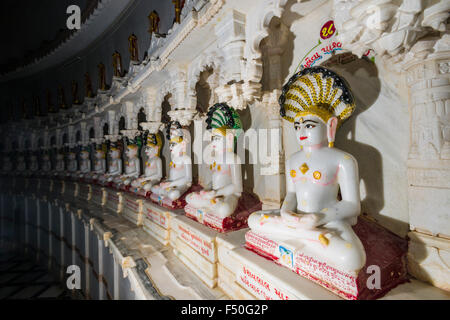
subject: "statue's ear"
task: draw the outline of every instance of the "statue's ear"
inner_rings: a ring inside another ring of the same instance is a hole
[[[336,117],[331,117],[327,122],[327,136],[329,144],[330,147],[334,146],[335,137],[337,128],[338,120]]]
[[[230,129],[229,128],[226,132],[226,147],[234,149],[234,139],[235,135],[234,134],[234,130]]]

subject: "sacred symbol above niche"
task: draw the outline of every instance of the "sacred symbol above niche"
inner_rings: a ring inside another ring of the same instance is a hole
[[[72,81],[71,89],[72,95],[72,103],[75,104],[80,104],[80,101],[78,99],[78,83],[76,81]]]
[[[138,46],[137,38],[135,34],[131,34],[128,38],[128,47],[130,55],[130,60],[133,61],[137,62],[139,61]]]
[[[151,34],[159,34],[159,25],[160,19],[158,14],[154,9],[149,15],[148,17],[150,26],[149,27],[148,32]]]
[[[91,98],[94,96],[93,92],[91,79],[89,74],[87,71],[84,76],[85,78],[85,91],[86,97]]]
[[[99,63],[101,64],[98,64],[98,73],[99,89],[103,91],[105,91],[107,90],[106,83],[106,78],[105,67],[103,63]]]
[[[113,63],[114,77],[121,77],[123,76],[123,72],[121,56],[119,52],[117,51],[115,51],[112,56],[113,60]]]

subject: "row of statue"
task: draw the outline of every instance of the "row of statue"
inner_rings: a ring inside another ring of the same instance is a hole
[[[365,265],[366,259],[364,247],[352,228],[360,211],[359,179],[357,162],[352,156],[334,147],[336,131],[346,119],[350,117],[355,108],[354,98],[346,81],[334,72],[322,67],[312,67],[296,73],[284,86],[280,97],[281,117],[293,123],[299,148],[286,161],[286,195],[279,214],[259,211],[249,215],[248,225],[253,232],[278,242],[294,241],[296,249],[344,270],[358,271]],[[186,203],[191,207],[205,209],[221,218],[234,214],[243,191],[240,161],[234,150],[235,139],[243,129],[238,113],[225,103],[217,103],[210,108],[207,114],[207,128],[211,133],[211,183],[198,191],[190,190],[193,181],[191,156],[187,153],[190,137],[177,121],[167,124],[167,135],[170,151],[170,160],[167,177],[163,179],[163,164],[160,156],[162,140],[158,133],[146,133],[141,136],[125,139],[126,162],[122,159],[117,137],[106,136],[109,142],[107,167],[105,143],[95,143],[93,164],[92,167],[88,146],[81,146],[78,155],[71,150],[67,155],[67,167],[62,151],[57,153],[53,172],[48,152],[44,152],[39,167],[36,155],[31,155],[28,172],[37,174],[40,168],[43,174],[79,178],[87,182],[127,189],[137,193],[143,191],[161,199],[176,200],[185,195]],[[16,170],[25,174],[26,170],[24,155],[19,155]],[[12,169],[11,159],[6,155],[3,159],[3,173],[9,173]],[[140,150],[142,142],[146,159],[141,173]]]

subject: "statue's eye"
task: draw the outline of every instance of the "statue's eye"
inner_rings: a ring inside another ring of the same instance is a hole
[[[315,125],[311,124],[306,124],[305,128],[306,127],[308,129],[316,128],[315,127]]]
[[[300,126],[299,125],[295,125],[294,129],[295,127],[295,130],[299,130],[300,128]]]

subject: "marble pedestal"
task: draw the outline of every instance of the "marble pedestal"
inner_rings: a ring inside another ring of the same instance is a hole
[[[91,192],[91,185],[86,183],[78,183],[78,189],[77,198],[82,201],[87,201],[91,200],[92,193]]]
[[[172,244],[170,245],[175,246],[175,242],[176,236],[173,232],[173,222],[174,217],[184,214],[184,211],[181,209],[175,210],[171,210],[160,206],[149,201],[143,201],[143,226],[144,230],[160,242],[165,245]]]
[[[106,193],[105,188],[99,185],[93,184],[91,186],[91,194],[92,192],[91,201],[95,204],[101,206],[102,206],[105,204],[106,200]]]
[[[353,229],[363,244],[366,254],[366,264],[361,270],[355,271],[342,270],[323,259],[298,249],[300,243],[294,240],[282,241],[275,241],[251,231],[246,234],[246,247],[260,255],[275,262],[316,283],[336,294],[346,299],[376,299],[384,295],[390,290],[398,285],[407,281],[406,259],[407,245],[406,241],[371,221],[360,217]],[[369,278],[373,273],[373,266],[377,267],[379,279],[379,287],[373,286]]]
[[[450,292],[450,240],[413,231],[408,234],[409,240],[410,238],[408,249],[408,270],[411,275],[421,280],[429,282],[433,285]]]
[[[143,224],[143,200],[131,194],[127,193],[123,193],[122,198],[123,203],[122,208],[123,217],[139,227]]]
[[[108,209],[109,209],[115,213],[120,214],[122,211],[122,205],[123,193],[111,188],[105,188],[105,202],[104,206]]]

